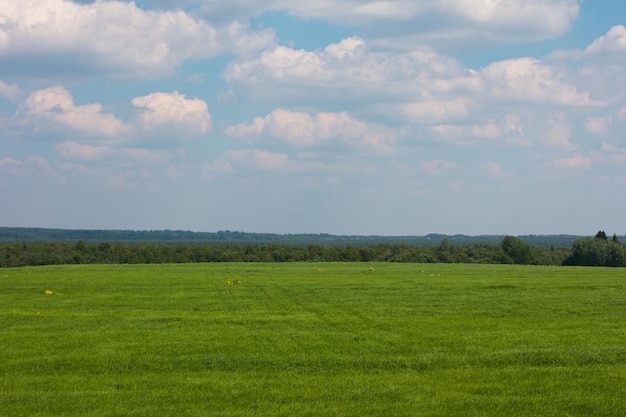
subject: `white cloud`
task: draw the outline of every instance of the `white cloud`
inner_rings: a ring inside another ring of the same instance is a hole
[[[612,28],[604,35],[598,38],[582,51],[578,49],[557,51],[549,55],[548,59],[552,61],[554,65],[558,65],[570,74],[569,78],[598,103],[605,105],[623,105],[624,97],[626,97],[626,73],[623,69],[626,65],[626,28],[620,25]]]
[[[171,159],[171,152],[166,150],[158,149],[130,148],[120,148],[117,153],[118,157],[126,158],[130,158],[134,160],[144,162],[150,164],[162,164]]]
[[[398,0],[344,0],[307,2],[298,0],[232,0],[228,2],[213,0],[205,0],[201,8],[204,15],[209,19],[213,16],[244,19],[271,10],[283,10],[294,16],[306,19],[321,19],[337,23],[364,27],[369,39],[379,39],[388,44],[401,45],[408,48],[417,43],[437,44],[444,46],[468,42],[488,44],[507,42],[526,42],[555,37],[564,33],[578,16],[579,6],[577,0],[510,0],[506,1],[482,0],[436,0],[420,1]]]
[[[11,174],[15,174],[19,169],[22,165],[22,161],[6,157],[8,158],[0,159],[0,172],[5,172]]]
[[[621,148],[613,144],[604,142],[601,147],[601,152],[593,152],[592,156],[594,163],[615,165],[626,165],[626,148]]]
[[[152,149],[132,148],[116,146],[102,146],[86,144],[73,141],[58,143],[54,147],[60,159],[55,160],[55,167],[61,170],[70,177],[82,177],[87,176],[100,179],[107,187],[115,183],[122,184],[122,182],[115,181],[111,182],[112,179],[124,179],[136,184],[140,183],[148,184],[160,176],[168,177],[168,172],[163,172],[162,167],[167,164],[172,164],[172,154],[165,150],[159,149]]]
[[[590,100],[588,92],[578,92],[575,85],[570,84],[563,79],[554,68],[535,59],[529,58],[520,58],[492,63],[480,72],[485,81],[488,94],[495,99],[508,102],[523,101],[552,103],[573,106],[592,105],[597,104]]]
[[[11,101],[17,101],[18,98],[20,93],[20,90],[18,86],[14,84],[9,85],[0,80],[0,97],[4,97],[10,100]]]
[[[562,113],[556,113],[548,123],[548,125],[545,131],[545,143],[547,146],[561,148],[567,150],[575,148],[570,141],[571,129],[571,124],[566,114]]]
[[[446,101],[440,101],[436,100],[410,103],[404,104],[400,106],[402,112],[410,121],[426,123],[439,123],[450,120],[460,120],[469,116],[470,112],[469,108],[471,104],[468,99],[462,98],[458,98]]]
[[[254,148],[230,150],[221,158],[203,166],[203,178],[210,179],[216,175],[231,175],[239,173],[246,173],[258,171],[286,173],[290,174],[315,173],[331,174],[336,172],[338,167],[321,160],[316,159],[319,155],[314,156],[307,152],[296,153],[293,158],[289,155],[285,153],[267,151]],[[339,169],[349,170],[345,163]],[[322,181],[327,181],[327,178]]]
[[[590,158],[581,156],[575,156],[571,157],[567,157],[556,160],[552,162],[552,167],[559,169],[571,169],[575,170],[582,169],[590,169],[592,166],[592,162]]]
[[[546,111],[541,112],[541,108],[537,112],[522,108],[518,112],[522,115],[505,114],[495,119],[490,119],[480,123],[437,124],[427,127],[432,139],[439,142],[444,142],[461,145],[494,144],[521,147],[526,147],[535,145],[564,150],[572,150],[577,148],[579,144],[573,144],[571,138],[573,124],[568,113],[564,112],[550,113]],[[468,119],[481,118],[481,114],[477,113]]]
[[[229,174],[234,172],[232,165],[224,159],[220,159],[203,165],[202,177],[207,180],[213,178],[214,175],[218,175]]]
[[[48,170],[52,168],[51,167],[48,161],[44,158],[40,156],[32,156],[27,159],[27,163],[32,166],[37,168],[38,169]]]
[[[3,204],[4,208],[10,207],[15,209],[15,216],[28,212],[31,207],[27,204],[23,204],[25,196],[31,194],[35,196],[37,202],[41,205],[41,201],[45,198],[40,191],[55,193],[59,189],[55,187],[66,185],[66,179],[53,168],[49,164],[46,160],[40,157],[26,157],[22,159],[5,158],[0,160],[0,189],[5,201],[12,201],[12,204]]]
[[[585,123],[585,127],[587,131],[596,135],[600,135],[605,134],[610,130],[611,122],[611,117],[588,117]]]
[[[516,114],[522,107],[529,124],[535,116],[543,120],[547,107],[540,109],[540,105],[565,109],[570,108],[601,107],[605,101],[590,98],[590,93],[579,87],[576,77],[561,67],[530,58],[524,58],[495,62],[478,71],[465,68],[456,60],[430,51],[382,52],[373,50],[360,38],[352,37],[317,51],[296,50],[282,46],[263,53],[256,59],[231,63],[222,76],[231,86],[229,94],[259,101],[276,100],[301,105],[352,105],[356,101],[391,120],[414,124],[439,124],[453,126],[458,123],[463,124],[454,130],[459,136],[468,130],[463,125],[477,125],[482,121],[508,117],[507,126],[497,126],[509,142],[524,145],[530,144],[529,136],[524,130]],[[485,130],[472,127],[470,135],[474,137],[494,137],[496,133],[492,126]]]
[[[129,174],[123,172],[119,172],[110,176],[106,178],[104,183],[108,188],[119,191],[136,191],[139,187],[139,182]]]
[[[55,148],[63,158],[70,159],[77,159],[87,161],[91,161],[99,159],[103,157],[109,153],[109,148],[102,146],[97,146],[81,144],[73,141],[71,142],[64,142],[56,145]]]
[[[378,124],[369,124],[353,118],[347,112],[331,113],[321,112],[313,115],[301,112],[295,112],[283,109],[277,109],[263,118],[257,116],[251,124],[245,123],[226,128],[226,134],[235,138],[254,138],[269,137],[281,140],[295,147],[310,147],[333,140],[337,143],[344,143],[354,147],[371,148],[380,151],[388,152],[396,139],[402,134],[401,130],[392,129]]]
[[[481,169],[485,171],[492,178],[500,180],[510,178],[513,174],[506,172],[498,163],[490,162],[485,164],[481,165]]]
[[[169,74],[185,60],[209,58],[227,52],[238,54],[269,46],[275,42],[273,31],[254,33],[244,25],[237,23],[218,29],[180,10],[170,11],[145,11],[131,3],[116,1],[99,1],[85,5],[80,5],[67,0],[4,0],[0,5],[0,72],[24,75],[56,72],[60,75],[106,73],[119,77],[156,77]]]
[[[322,138],[316,135],[316,124],[313,117],[306,113],[294,112],[282,109],[278,109],[263,118],[257,116],[251,124],[243,124],[227,127],[226,134],[232,137],[239,138],[259,138],[267,135],[271,137],[278,138],[293,145],[305,147],[313,145],[315,142],[328,138]]]
[[[424,161],[419,163],[419,166],[422,171],[428,174],[437,176],[445,174],[457,167],[456,164],[448,161],[442,160],[437,159],[432,161]]]
[[[528,137],[526,133],[526,128],[518,115],[505,115],[500,128],[502,133],[506,139],[506,141],[512,144],[523,146],[527,146],[531,144],[531,141]]]
[[[132,99],[132,104],[135,108],[134,116],[130,122],[123,121],[111,113],[105,112],[102,105],[98,103],[75,105],[73,95],[62,86],[56,86],[34,92],[21,104],[13,117],[11,127],[16,127],[41,135],[46,134],[52,140],[59,136],[80,136],[82,142],[91,138],[103,138],[108,140],[107,144],[121,143],[148,135],[152,138],[183,139],[205,134],[211,127],[211,119],[206,102],[198,98],[188,99],[178,92],[168,93],[158,92]],[[87,146],[74,141],[67,141],[56,149],[67,155],[90,155],[85,159],[91,159],[101,154],[102,149],[97,146]]]
[[[121,120],[116,118],[113,114],[104,112],[102,106],[98,103],[75,106],[72,94],[62,87],[58,86],[37,91],[31,94],[20,106],[16,114],[15,118],[19,125],[30,127],[36,131],[60,128],[91,135],[113,137],[129,131],[129,127]]]
[[[274,153],[256,149],[243,149],[241,150],[232,150],[227,152],[225,159],[231,164],[244,168],[250,168],[259,169],[265,171],[272,171],[279,170],[285,167],[289,160],[288,154]]]
[[[446,95],[480,91],[480,82],[474,73],[465,69],[455,60],[428,50],[404,53],[372,51],[362,38],[351,37],[316,51],[297,50],[282,46],[263,52],[257,59],[232,62],[223,73],[223,78],[234,87],[235,94],[241,93],[260,98],[281,96],[290,98],[300,94],[308,100],[342,101],[375,97],[379,100],[404,98],[413,101],[439,95]]]
[[[431,126],[430,130],[436,140],[440,141],[449,142],[460,144],[468,144],[475,143],[476,139],[481,140],[495,140],[501,137],[501,132],[498,126],[493,122],[480,125],[452,125],[448,124]]]
[[[623,52],[626,51],[626,28],[621,24],[610,29],[606,35],[600,37],[590,44],[584,51],[584,56],[612,56],[621,55],[623,60]]]
[[[277,41],[274,31],[272,29],[268,29],[261,31],[254,31],[246,24],[241,23],[237,21],[234,21],[229,24],[219,28],[217,40],[219,47],[219,53],[229,53],[239,57],[247,57],[257,52],[274,46]]]
[[[184,95],[177,92],[169,93],[157,92],[141,97],[137,97],[132,100],[132,104],[140,109],[138,118],[142,127],[149,130],[164,129],[171,132],[178,132],[181,136],[186,137],[199,135],[208,132],[211,127],[211,119],[206,102],[198,98],[190,99],[186,99]]]
[[[558,114],[547,119],[545,115],[531,114],[522,116],[510,114],[504,114],[496,119],[489,119],[481,123],[436,124],[429,127],[428,130],[436,141],[465,145],[496,143],[503,145],[526,147],[536,144],[544,146],[559,146],[567,148],[573,147],[569,142],[569,125],[563,114]],[[480,119],[482,114],[478,113],[472,117]],[[524,111],[519,113],[528,113]]]
[[[536,37],[549,36],[558,36],[568,29],[572,21],[577,18],[579,10],[578,2],[574,0],[559,1],[555,0],[515,0],[511,1],[485,0],[441,0],[442,4],[447,10],[465,17],[471,21],[487,24],[497,30],[506,30],[513,34],[520,31],[529,35],[531,28],[541,32]]]

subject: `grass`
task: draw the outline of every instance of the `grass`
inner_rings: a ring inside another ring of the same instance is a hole
[[[228,264],[59,266],[0,270],[0,417],[41,416],[402,416],[623,416],[626,409],[626,269],[458,265],[300,263],[296,264]]]

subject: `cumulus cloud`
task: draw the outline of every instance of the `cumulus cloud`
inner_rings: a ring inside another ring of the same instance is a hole
[[[578,92],[576,86],[569,83],[552,67],[532,58],[521,58],[492,63],[480,72],[485,83],[488,94],[494,98],[503,101],[524,101],[553,103],[571,106],[593,105],[597,104],[590,100],[588,92]]]
[[[607,34],[600,37],[590,44],[584,51],[584,56],[597,56],[601,55],[606,56],[616,56],[618,53],[623,59],[623,52],[626,51],[626,28],[621,24],[610,29]]]
[[[626,138],[623,136],[626,129],[626,112],[624,108],[610,108],[598,115],[589,116],[584,121],[584,131],[589,133],[596,139],[602,141],[603,151],[612,152],[607,149],[617,149],[621,146],[626,146]]]
[[[51,142],[60,142],[54,147],[62,158],[90,161],[119,156],[122,147],[126,156],[138,159],[150,159],[154,155],[140,155],[142,149],[125,147],[130,143],[145,142],[149,139],[150,146],[169,147],[176,144],[182,139],[191,139],[207,133],[211,127],[211,117],[205,101],[197,98],[189,99],[177,92],[169,93],[158,92],[134,98],[131,103],[134,109],[127,122],[108,112],[98,103],[77,105],[71,93],[60,85],[36,91],[19,104],[18,109],[8,123],[0,123],[0,128],[14,134],[44,137]]]
[[[333,113],[321,112],[313,115],[302,112],[295,112],[283,109],[277,109],[264,117],[257,117],[252,122],[231,126],[226,129],[226,134],[232,137],[240,139],[269,137],[281,140],[295,147],[310,147],[333,140],[340,143],[344,143],[354,147],[371,148],[381,151],[389,151],[391,146],[400,135],[401,131],[376,124],[369,124],[353,118],[346,112]]]
[[[298,103],[352,103],[356,100],[366,102],[378,112],[392,118],[411,123],[453,123],[481,116],[481,112],[491,112],[493,117],[503,105],[512,106],[528,103],[544,104],[555,107],[597,107],[605,104],[604,100],[591,99],[589,92],[579,87],[574,76],[555,65],[530,58],[522,58],[495,62],[478,71],[465,68],[455,59],[431,51],[385,52],[372,50],[362,38],[351,37],[320,50],[312,51],[297,50],[282,46],[264,52],[257,59],[236,61],[230,64],[221,76],[231,85],[230,93],[262,101],[270,97]]]
[[[623,69],[626,65],[626,28],[621,25],[612,28],[604,35],[596,39],[588,46],[582,50],[577,49],[556,51],[547,57],[554,65],[558,65],[570,72],[570,78],[582,89],[586,90],[599,104],[608,105],[622,105],[626,92],[626,73]]]
[[[310,99],[342,100],[376,96],[379,100],[390,97],[419,98],[439,94],[451,94],[476,90],[480,86],[472,72],[463,68],[456,60],[427,50],[402,53],[374,51],[370,49],[362,38],[351,37],[327,46],[322,50],[310,51],[298,50],[282,46],[263,52],[258,58],[250,60],[242,60],[231,63],[222,75],[225,80],[235,87],[235,93],[242,92],[258,97],[266,96],[270,91],[273,95],[280,94],[291,96],[302,91]],[[310,88],[316,88],[316,94],[311,94]]]
[[[102,105],[96,103],[76,106],[72,94],[62,87],[56,86],[34,92],[22,103],[14,117],[18,124],[35,131],[44,131],[52,129],[66,129],[70,131],[91,135],[113,137],[128,131],[129,127],[121,120],[110,113],[104,112]]]
[[[194,136],[206,133],[211,127],[211,119],[206,102],[198,98],[188,99],[184,95],[177,92],[169,93],[157,92],[141,97],[137,97],[132,100],[132,104],[140,110],[138,116],[139,122],[144,129],[151,130],[160,130],[164,128],[168,131],[173,131],[178,132],[184,137]]]
[[[371,49],[363,38],[351,37],[320,50],[304,51],[281,46],[265,52],[255,59],[232,62],[222,76],[231,86],[231,93],[262,102],[268,97],[279,98],[286,103],[303,106],[348,106],[357,101],[363,104],[355,109],[367,108],[369,117],[373,111],[387,120],[411,126],[417,137],[423,137],[422,132],[434,140],[460,144],[493,141],[521,146],[538,144],[572,150],[575,146],[571,141],[572,124],[570,119],[572,112],[599,111],[611,101],[610,90],[592,97],[587,89],[591,84],[581,83],[580,76],[557,61],[549,59],[544,62],[533,58],[521,58],[495,62],[479,70],[464,68],[458,61],[432,51],[384,52]],[[269,115],[226,130],[232,136],[272,136],[302,146],[322,143],[327,138],[316,134],[315,120],[311,115],[276,111]]]
[[[274,46],[277,41],[275,33],[273,29],[267,29],[260,31],[254,31],[248,25],[237,21],[233,21],[227,25],[220,27],[217,32],[217,40],[220,48],[218,52],[232,54],[238,57],[248,57],[260,51]]]
[[[232,19],[246,19],[270,10],[283,11],[303,19],[321,19],[336,23],[363,27],[369,39],[376,39],[381,43],[408,49],[418,43],[436,44],[443,47],[461,43],[488,44],[510,42],[527,42],[556,37],[564,33],[578,16],[579,6],[577,0],[509,0],[505,2],[489,0],[440,0],[420,1],[398,0],[346,0],[305,2],[297,0],[233,0],[226,2],[215,0],[205,0],[201,7],[202,14],[209,19],[213,16]]]
[[[273,31],[253,32],[246,26],[239,23],[230,24],[219,29],[180,10],[170,11],[146,11],[136,6],[134,2],[102,1],[82,5],[66,0],[4,0],[0,5],[0,72],[23,75],[37,75],[44,71],[49,75],[55,72],[59,74],[84,74],[105,73],[119,77],[155,77],[171,74],[184,60],[209,58],[224,53],[244,54],[256,49],[267,47],[275,42]]]

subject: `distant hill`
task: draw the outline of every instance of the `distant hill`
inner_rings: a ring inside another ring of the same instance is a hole
[[[287,234],[253,233],[234,231],[200,232],[177,230],[89,230],[7,227],[0,227],[0,243],[21,243],[76,242],[95,243],[102,242],[134,244],[138,243],[204,245],[218,244],[223,245],[262,245],[270,244],[299,246],[318,245],[326,247],[341,246],[375,246],[379,244],[405,244],[411,246],[437,246],[446,238],[451,245],[489,245],[500,244],[504,235],[486,235],[472,236],[459,234],[451,235],[433,233],[422,236],[369,236],[318,234]],[[530,246],[539,247],[571,247],[573,242],[583,236],[567,235],[523,235],[518,237]],[[626,239],[620,237],[621,242]]]

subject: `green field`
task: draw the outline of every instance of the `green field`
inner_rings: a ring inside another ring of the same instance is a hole
[[[281,264],[238,264],[125,265],[65,266],[0,269],[0,417],[71,416],[325,416],[624,416],[626,411],[626,269],[511,266],[506,265],[313,263]]]

